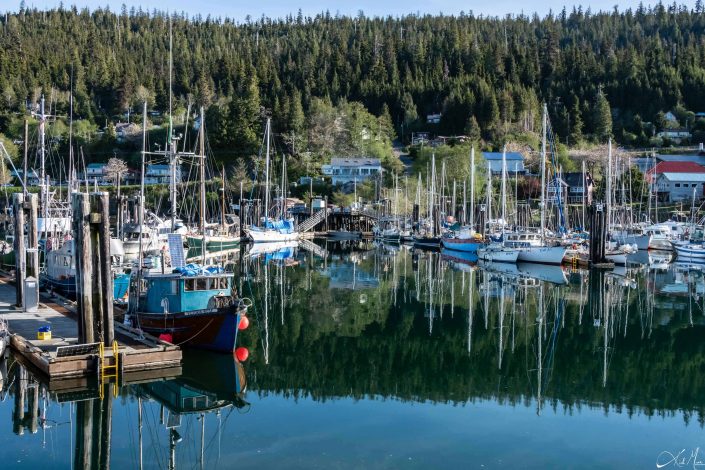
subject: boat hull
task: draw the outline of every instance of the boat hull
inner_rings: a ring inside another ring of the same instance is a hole
[[[240,244],[240,239],[235,237],[206,237],[206,249],[209,251],[223,251],[237,248]],[[189,248],[201,248],[203,244],[203,240],[202,237],[192,236],[187,236],[187,243]]]
[[[257,230],[247,229],[246,232],[249,239],[254,243],[283,242],[299,240],[299,232],[294,232],[288,233],[275,230]]]
[[[566,253],[566,247],[528,247],[519,250],[518,257],[518,261],[523,262],[530,263],[547,264],[558,265],[562,264],[564,258]]]
[[[470,239],[452,238],[442,238],[441,242],[443,247],[452,250],[456,251],[476,253],[483,245],[483,244],[475,240]]]
[[[413,243],[415,247],[430,249],[439,249],[441,245],[441,237],[414,237]]]
[[[327,231],[327,236],[332,239],[339,240],[356,240],[361,239],[362,235],[360,232],[336,231]]]
[[[240,319],[244,312],[235,305],[230,307],[206,309],[186,312],[168,313],[154,313],[138,312],[134,321],[135,326],[154,336],[169,335],[173,344],[230,353],[235,350]]]
[[[694,262],[705,263],[705,245],[682,243],[683,244],[678,243],[673,245],[676,251],[677,259],[681,261],[687,261]]]
[[[519,253],[515,250],[495,249],[490,248],[478,249],[478,258],[489,262],[517,263]]]

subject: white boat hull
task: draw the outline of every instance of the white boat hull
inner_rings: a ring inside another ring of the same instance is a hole
[[[253,243],[263,243],[280,242],[297,241],[300,234],[297,232],[285,233],[275,230],[266,229],[264,230],[260,230],[246,229],[246,233]]]
[[[478,258],[484,260],[484,261],[495,262],[516,263],[518,258],[519,253],[517,250],[500,248],[495,248],[489,247],[487,248],[482,248],[478,250]]]
[[[674,247],[676,251],[677,259],[681,261],[687,261],[700,262],[705,263],[705,245],[698,244],[682,243],[675,243]]]
[[[548,264],[561,265],[566,253],[566,247],[558,247],[529,247],[520,249],[518,255],[518,261],[530,263]]]

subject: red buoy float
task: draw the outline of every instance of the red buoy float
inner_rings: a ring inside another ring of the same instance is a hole
[[[238,329],[241,330],[246,330],[249,326],[249,320],[247,316],[243,315],[244,316],[241,316],[238,326]]]
[[[247,348],[243,347],[238,347],[235,351],[236,359],[237,357],[238,361],[243,362],[247,360],[249,356],[249,352]]]

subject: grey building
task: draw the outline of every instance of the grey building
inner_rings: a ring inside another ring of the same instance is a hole
[[[670,202],[674,202],[693,199],[702,199],[703,195],[703,189],[705,182],[705,173],[672,173],[664,172],[659,175],[656,182],[656,188],[658,196],[663,200]]]

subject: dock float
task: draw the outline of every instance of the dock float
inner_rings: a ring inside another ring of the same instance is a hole
[[[7,321],[11,336],[10,348],[20,357],[22,361],[47,377],[49,381],[93,377],[98,377],[100,360],[106,367],[115,364],[112,348],[105,348],[104,357],[100,358],[99,343],[79,344],[78,333],[77,313],[72,303],[58,297],[51,297],[47,294],[41,294],[39,307],[34,312],[25,312],[20,308],[15,306],[15,287],[11,284],[12,278],[4,276],[0,278],[0,318]],[[159,375],[158,370],[167,370],[167,375],[178,375],[181,366],[182,352],[179,347],[117,322],[114,322],[115,339],[118,344],[118,353],[119,379],[128,374],[143,376],[147,370]],[[51,339],[40,340],[37,333],[40,327],[51,326]]]

